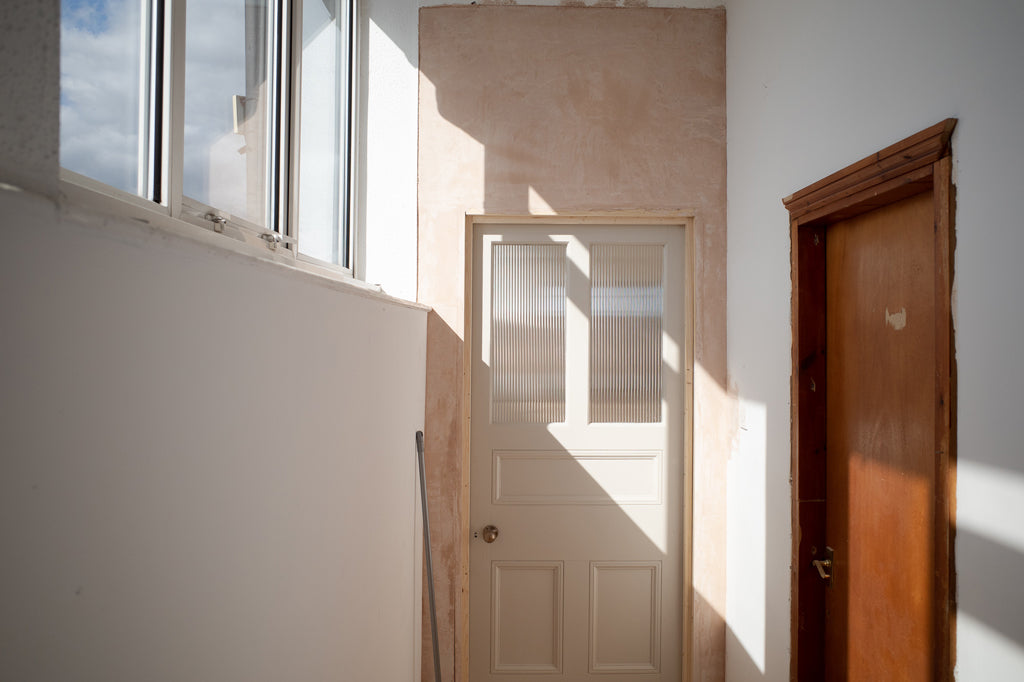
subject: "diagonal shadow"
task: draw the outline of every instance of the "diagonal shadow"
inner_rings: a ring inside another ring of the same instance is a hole
[[[725,354],[725,188],[724,11],[712,10],[537,7],[445,7],[420,10],[420,65],[419,299],[433,306],[438,316],[437,335],[428,335],[431,356],[453,365],[428,370],[428,420],[428,468],[447,483],[461,475],[464,407],[461,400],[462,338],[466,214],[518,215],[629,211],[694,212],[696,298],[698,309],[694,350],[701,404],[694,412],[700,427],[701,476],[707,484],[699,488],[701,578],[709,591],[695,607],[698,630],[703,633],[696,654],[706,680],[724,675],[724,576],[724,489],[724,469],[731,437]],[[464,557],[459,529],[458,485],[446,485],[438,489],[450,497],[437,503],[455,511],[431,529],[447,523],[447,544],[435,543],[451,561],[448,622],[455,631]],[[446,665],[459,654],[441,643]]]

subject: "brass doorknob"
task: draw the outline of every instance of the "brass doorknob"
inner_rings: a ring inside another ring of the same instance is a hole
[[[499,532],[498,528],[492,525],[487,525],[482,529],[481,534],[482,539],[487,543],[493,543],[497,539]]]

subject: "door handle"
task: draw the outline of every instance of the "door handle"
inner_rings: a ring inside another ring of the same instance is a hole
[[[485,543],[493,543],[497,538],[499,534],[498,528],[492,525],[487,525],[480,531],[480,535]]]
[[[828,586],[831,586],[833,581],[833,568],[834,550],[830,547],[825,547],[825,558],[812,560],[811,564],[817,571],[820,578],[826,582]]]

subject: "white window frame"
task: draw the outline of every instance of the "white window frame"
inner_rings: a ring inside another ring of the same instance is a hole
[[[156,199],[128,192],[61,166],[60,179],[65,200],[107,213],[162,228],[223,247],[294,266],[330,278],[347,280],[354,277],[356,266],[356,216],[354,197],[357,94],[357,0],[346,0],[348,38],[348,84],[346,120],[349,141],[341,157],[343,184],[340,190],[343,207],[338,238],[346,240],[347,263],[333,264],[300,252],[298,215],[301,58],[302,44],[302,0],[276,0],[281,24],[279,47],[282,60],[277,72],[279,99],[271,103],[274,113],[277,164],[271,167],[275,196],[268,200],[272,211],[266,228],[189,197],[183,194],[185,70],[185,18],[187,0],[151,0],[144,15],[154,10],[161,15],[162,21],[143,20],[143,35],[151,78],[140,78],[140,91],[148,86],[149,108],[139,116],[147,125],[140,137],[140,157],[139,190]],[[216,233],[207,237],[194,231],[198,226],[205,234]],[[152,162],[155,151],[159,156],[159,165]],[[159,140],[150,140],[155,131]]]

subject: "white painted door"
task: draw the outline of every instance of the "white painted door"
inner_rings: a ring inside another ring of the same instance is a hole
[[[681,680],[684,543],[685,305],[684,230],[678,226],[477,225],[474,233],[471,468],[470,681],[551,679],[613,682]],[[488,544],[482,529],[496,526],[498,537]]]

